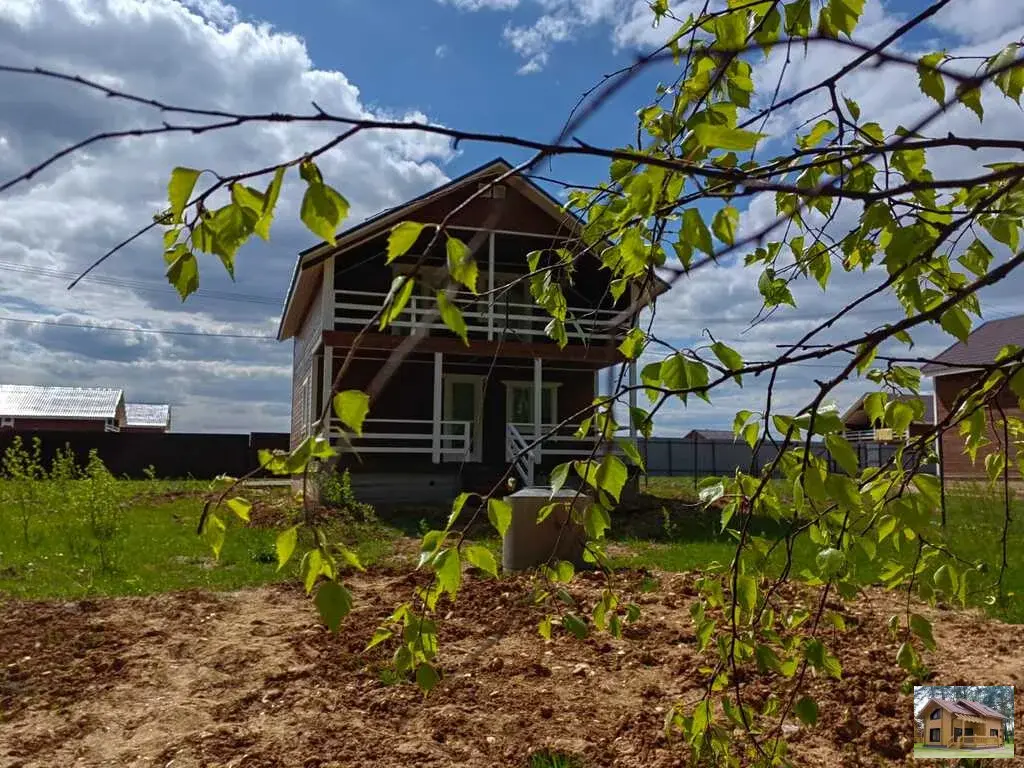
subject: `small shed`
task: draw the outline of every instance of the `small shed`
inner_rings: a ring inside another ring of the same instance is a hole
[[[127,403],[125,407],[126,415],[126,420],[122,431],[136,433],[164,433],[170,431],[171,421],[171,406],[167,404]]]

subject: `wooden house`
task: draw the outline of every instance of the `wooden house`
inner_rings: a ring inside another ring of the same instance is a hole
[[[989,321],[976,328],[966,340],[954,343],[921,369],[922,375],[934,379],[933,423],[940,423],[957,405],[957,399],[964,390],[978,383],[980,378],[986,375],[985,366],[992,366],[1000,350],[1007,345],[1024,346],[1024,314],[1012,317]],[[1011,436],[1008,442],[1000,425],[1004,416],[1019,419],[1024,417],[1017,397],[1008,386],[1003,386],[996,396],[995,403],[986,407],[985,422],[985,436],[988,442],[979,449],[976,463],[964,452],[965,440],[957,428],[945,429],[937,446],[939,456],[941,478],[952,480],[982,480],[986,478],[984,458],[994,450],[1007,451],[1012,480],[1020,480],[1016,467],[1016,447]]]
[[[982,704],[962,699],[949,700],[929,698],[918,716],[924,720],[924,745],[955,748],[979,748],[1000,746],[1004,743],[1005,729],[1005,718],[1001,713]]]
[[[611,274],[591,252],[577,258],[570,280],[565,269],[550,268],[567,301],[566,344],[561,347],[545,331],[551,317],[534,303],[526,276],[528,253],[563,248],[580,254],[580,222],[543,189],[521,174],[508,175],[513,167],[500,158],[396,208],[385,211],[341,233],[333,246],[324,242],[298,255],[277,338],[293,341],[293,385],[291,439],[293,447],[313,431],[341,365],[346,365],[339,389],[368,391],[372,400],[361,438],[338,440],[340,424],[332,424],[331,436],[342,449],[340,464],[350,469],[358,492],[369,501],[437,501],[449,499],[461,488],[484,490],[508,469],[510,458],[522,454],[514,469],[522,484],[534,485],[554,464],[587,454],[593,442],[574,438],[582,414],[594,401],[601,371],[625,362],[618,346],[636,318],[629,311],[652,299],[667,286],[658,280],[645,292],[632,284],[617,300],[610,289]],[[387,240],[392,227],[404,221],[447,225],[447,232],[467,244],[478,265],[477,293],[465,291],[453,297],[467,324],[468,346],[437,317],[437,292],[449,284],[444,245],[425,254],[435,230],[428,227],[405,255],[387,263]],[[421,258],[414,294],[385,330],[371,322],[386,299],[396,277],[409,273]],[[566,421],[540,448],[523,453],[535,438]],[[636,368],[630,365],[629,381],[636,382]]]

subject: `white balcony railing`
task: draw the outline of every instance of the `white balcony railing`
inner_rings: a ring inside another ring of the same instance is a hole
[[[889,428],[878,428],[874,429],[854,430],[847,430],[841,434],[847,441],[854,442],[897,442],[905,440],[905,434],[897,432]]]
[[[439,431],[435,434],[432,420],[390,419],[367,419],[363,426],[363,434],[359,436],[343,432],[340,422],[332,420],[331,443],[345,452],[353,452],[359,454],[417,454],[431,455],[438,451],[443,461],[461,461],[471,453],[473,438],[473,423],[466,421],[442,420],[439,424]]]
[[[470,335],[480,337],[522,338],[528,341],[548,339],[546,328],[552,317],[535,305],[496,300],[491,306],[485,298],[468,298],[460,295],[455,302],[461,310]],[[567,311],[565,326],[569,340],[589,342],[619,338],[629,330],[628,322],[614,326],[614,320],[620,313],[615,310],[598,310],[570,307]],[[334,328],[340,330],[360,330],[370,322],[386,300],[387,294],[380,292],[340,289],[335,292]],[[414,295],[389,326],[394,332],[407,335],[424,323],[430,332],[444,331],[446,327],[437,313],[436,297]]]

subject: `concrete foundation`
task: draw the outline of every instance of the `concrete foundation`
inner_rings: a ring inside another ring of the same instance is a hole
[[[575,509],[584,510],[591,499],[572,490],[563,489],[552,497],[550,488],[532,487],[521,490],[505,498],[512,505],[512,519],[503,541],[502,565],[504,571],[520,571],[558,560],[566,560],[577,566],[583,566],[584,543],[586,539],[583,526],[571,521],[571,508],[575,501]],[[557,507],[546,519],[538,524],[537,516],[541,509],[551,503],[557,503]]]

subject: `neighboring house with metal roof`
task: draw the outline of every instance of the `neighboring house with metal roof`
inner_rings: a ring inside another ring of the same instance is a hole
[[[1024,314],[987,322],[974,330],[965,341],[960,341],[950,346],[921,368],[922,375],[934,379],[933,414],[934,423],[942,422],[956,406],[957,399],[961,392],[975,384],[986,374],[986,366],[992,366],[999,351],[1008,345],[1024,346]],[[972,463],[964,451],[964,439],[956,428],[945,430],[938,445],[941,477],[951,479],[984,479],[986,475],[984,465],[985,457],[996,447],[1004,446],[1003,430],[997,426],[1004,416],[1018,418],[1023,416],[1018,399],[1008,387],[1004,387],[986,413],[986,433],[989,443],[978,451],[976,462]],[[1016,476],[1016,461],[1010,461],[1011,472]]]
[[[171,405],[165,404],[127,403],[125,407],[126,413],[126,421],[121,431],[137,433],[164,433],[170,431],[171,417]]]
[[[1005,715],[980,703],[963,699],[942,699],[930,698],[925,703],[918,716],[924,721],[924,742],[926,746],[980,748],[1001,746],[1005,739]]]
[[[0,429],[13,429],[20,431],[119,431],[125,421],[125,403],[123,390],[111,388],[82,388],[74,387],[0,384]]]

